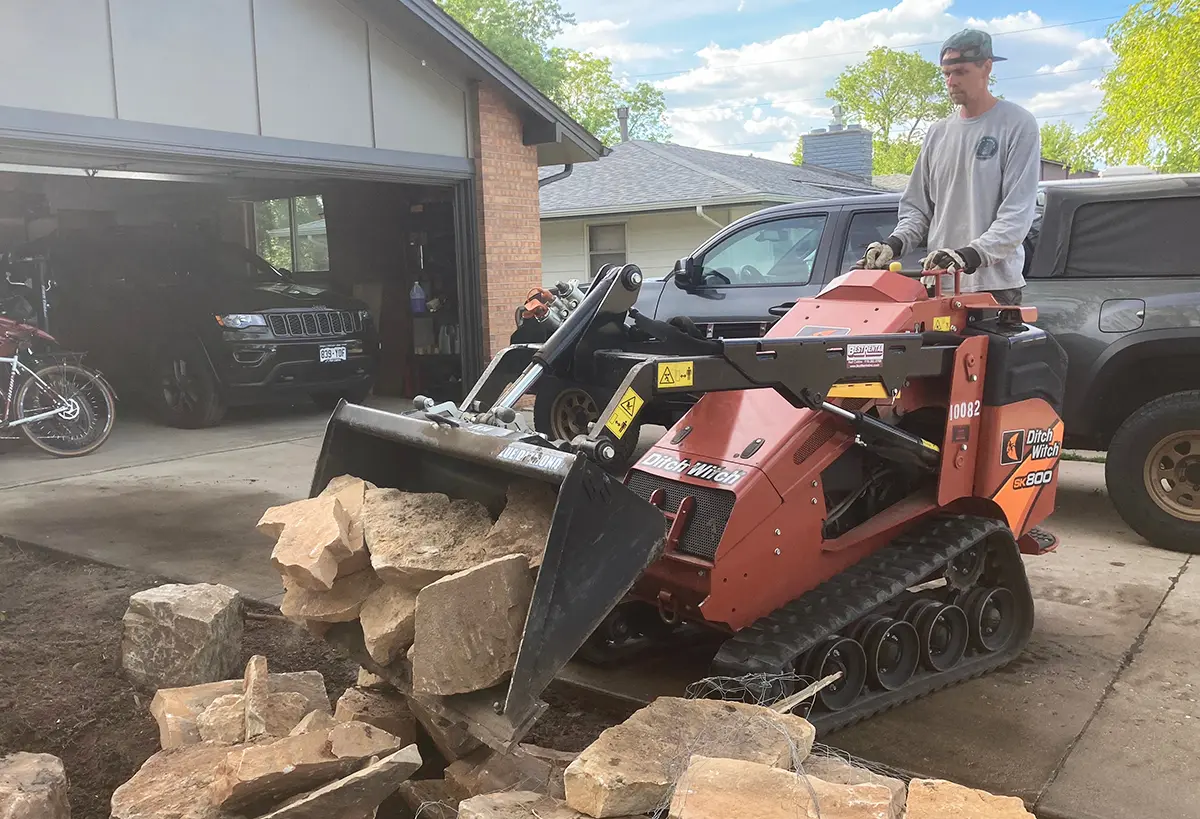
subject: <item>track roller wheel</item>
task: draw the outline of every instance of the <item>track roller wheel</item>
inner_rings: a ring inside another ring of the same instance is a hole
[[[938,607],[939,603],[934,600],[926,598],[922,598],[911,603],[904,609],[902,619],[914,625],[916,625],[919,618],[922,613],[930,608]]]
[[[853,639],[834,636],[815,648],[809,659],[808,672],[818,680],[840,671],[843,676],[816,694],[816,701],[829,711],[839,711],[851,705],[858,697],[866,680],[867,664],[863,647]]]
[[[939,672],[950,670],[961,661],[968,647],[970,632],[967,615],[958,605],[939,605],[935,603],[919,613],[915,626],[920,639],[922,661],[929,670]]]
[[[1017,626],[1016,603],[1012,592],[1006,588],[979,588],[968,596],[964,605],[969,621],[972,643],[981,650],[988,652],[995,652],[1006,648],[1015,635]]]
[[[921,656],[921,648],[918,633],[910,622],[884,617],[871,617],[864,621],[860,639],[865,652],[868,681],[873,688],[892,691],[903,687],[917,670]]]

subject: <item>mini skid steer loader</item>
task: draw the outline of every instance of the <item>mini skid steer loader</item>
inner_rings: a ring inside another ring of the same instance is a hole
[[[460,406],[417,398],[413,412],[394,414],[342,402],[331,418],[312,486],[314,496],[335,476],[349,473],[383,486],[477,500],[498,515],[510,479],[532,477],[557,489],[557,501],[514,672],[506,685],[444,700],[496,748],[516,742],[542,711],[541,692],[581,648],[602,651],[684,624],[719,636],[712,673],[739,679],[758,696],[784,697],[797,676],[841,676],[818,694],[809,719],[828,731],[1007,663],[1020,653],[1031,633],[1035,611],[1021,556],[1049,551],[1057,541],[1034,527],[1053,511],[1063,430],[1059,416],[1066,362],[1058,343],[1034,325],[1034,309],[1001,307],[988,294],[941,293],[914,280],[919,273],[855,270],[835,280],[818,296],[796,302],[763,339],[704,340],[630,312],[641,284],[640,270],[628,265],[605,269],[579,305],[543,345],[513,345],[499,353]],[[570,441],[551,441],[525,428],[514,406],[542,375],[575,354],[627,372],[623,384],[589,433]],[[696,404],[621,477],[606,468],[646,400],[679,392],[699,396]],[[607,345],[630,319],[659,340],[633,351]]]

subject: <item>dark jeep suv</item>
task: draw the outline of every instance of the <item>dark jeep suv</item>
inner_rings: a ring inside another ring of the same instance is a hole
[[[25,265],[51,282],[49,320],[55,334],[69,347],[85,350],[125,394],[142,396],[166,423],[187,429],[218,425],[228,405],[256,403],[304,393],[330,407],[341,397],[361,402],[371,389],[378,358],[378,337],[365,304],[350,297],[296,283],[291,276],[240,245],[209,240],[195,233],[111,227],[105,230],[53,234],[8,254],[9,264],[21,276]]]

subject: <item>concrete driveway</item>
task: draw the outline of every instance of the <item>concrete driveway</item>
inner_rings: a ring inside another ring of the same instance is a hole
[[[1065,462],[1060,483],[1059,508],[1049,525],[1063,540],[1058,553],[1025,560],[1037,601],[1038,618],[1031,644],[1021,659],[1006,669],[903,707],[824,739],[852,753],[922,775],[943,777],[1023,798],[1045,819],[1143,819],[1147,817],[1200,817],[1200,667],[1200,572],[1190,571],[1188,557],[1150,548],[1123,526],[1105,497],[1102,465]],[[327,416],[311,407],[244,411],[212,431],[179,431],[124,417],[111,441],[95,455],[79,460],[52,460],[26,449],[0,456],[0,535],[111,563],[192,582],[223,582],[259,599],[277,602],[282,589],[269,561],[271,543],[253,530],[264,508],[306,496]]]

